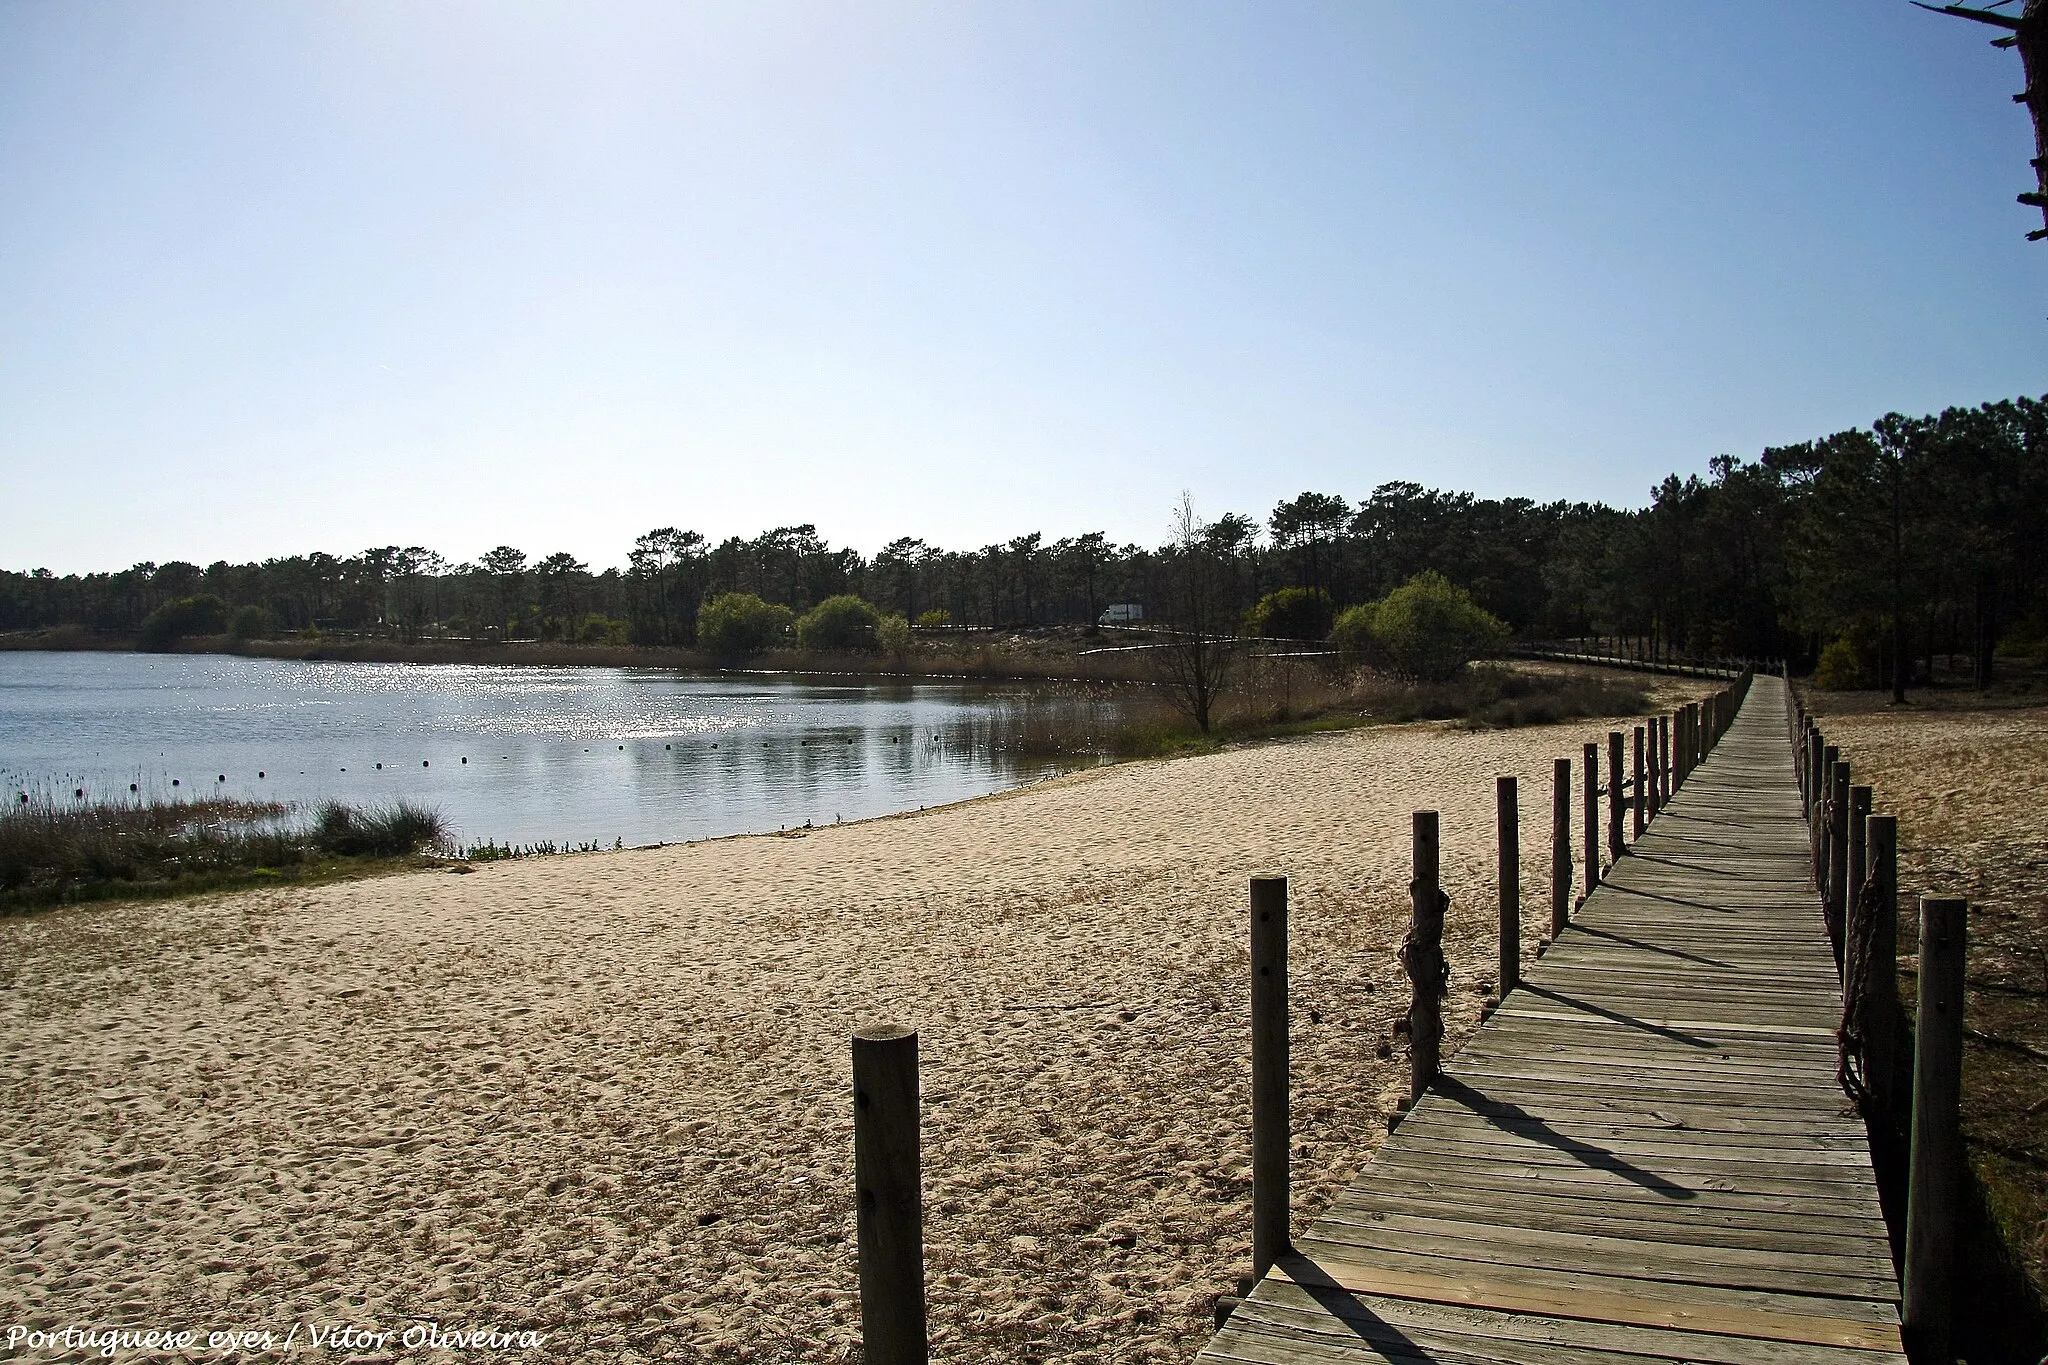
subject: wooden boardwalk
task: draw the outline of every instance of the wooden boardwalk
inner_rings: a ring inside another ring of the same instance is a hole
[[[1550,1365],[1628,1358],[1747,1365],[1902,1363],[1895,1278],[1862,1125],[1835,1081],[1839,984],[1808,875],[1808,844],[1793,775],[1783,682],[1759,675],[1734,726],[1494,1017],[1451,1060],[1444,1076],[1362,1172],[1261,1282],[1200,1357],[1201,1362],[1318,1365],[1363,1361],[1534,1362]]]

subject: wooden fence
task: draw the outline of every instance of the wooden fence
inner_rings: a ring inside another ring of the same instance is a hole
[[[1961,1172],[1959,1113],[1965,903],[1950,899],[1922,898],[1918,1022],[1909,1048],[1898,1003],[1895,935],[1897,830],[1894,817],[1872,814],[1869,788],[1851,785],[1848,765],[1796,703],[1790,714],[1797,775],[1812,837],[1814,882],[1844,984],[1840,1078],[1874,1124],[1911,1124],[1905,1271],[1904,1329],[1916,1360],[1947,1361],[1953,1252]],[[857,1226],[865,1358],[871,1365],[923,1365],[926,1360],[916,1038],[909,1029],[887,1024],[854,1035]],[[1739,666],[1727,688],[1663,714],[1583,749],[1576,779],[1570,757],[1553,763],[1551,934],[1538,955],[1570,924],[1572,913],[1649,825],[1726,732],[1749,690],[1754,670]],[[1290,1124],[1286,879],[1260,877],[1250,882],[1253,1262],[1240,1295],[1284,1252],[1288,1236]],[[1438,813],[1418,810],[1412,820],[1412,920],[1400,954],[1412,991],[1405,1021],[1411,1060],[1409,1094],[1388,1121],[1391,1129],[1438,1079],[1443,1037],[1440,1003],[1449,974],[1441,939],[1447,897],[1440,886]],[[1500,993],[1512,990],[1520,974],[1519,794],[1515,778],[1497,779]],[[1571,825],[1575,781],[1585,821],[1576,851]],[[1216,1306],[1219,1326],[1239,1301],[1225,1294]],[[1685,664],[1658,664],[1658,670],[1704,672]],[[1583,869],[1583,894],[1572,899],[1576,869]]]
[[[1960,1122],[1964,973],[1968,907],[1963,899],[1922,896],[1918,904],[1918,993],[1913,1029],[1907,1033],[1898,989],[1898,828],[1896,816],[1874,813],[1872,787],[1853,783],[1851,764],[1795,695],[1789,719],[1800,788],[1811,835],[1814,881],[1843,983],[1843,1014],[1840,1032],[1840,1080],[1863,1113],[1875,1137],[1891,1150],[1904,1150],[1907,1168],[1902,1320],[1906,1342],[1915,1360],[1948,1361],[1951,1353],[1953,1274],[1964,1172]]]

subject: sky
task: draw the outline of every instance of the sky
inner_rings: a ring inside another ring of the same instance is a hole
[[[2028,244],[2032,144],[2016,55],[1987,46],[1994,31],[1889,0],[1738,0],[1680,7],[1611,0],[900,3],[173,0],[0,0],[0,567],[73,572],[419,544],[464,561],[499,543],[617,566],[645,530],[678,525],[717,539],[799,522],[868,554],[900,535],[963,549],[1036,531],[1157,545],[1184,489],[1200,513],[1257,516],[1308,488],[1357,499],[1390,479],[1499,495],[1641,505],[1662,476],[1904,413],[2048,392],[2048,242]]]

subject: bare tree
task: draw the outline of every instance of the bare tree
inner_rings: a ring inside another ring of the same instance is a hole
[[[1190,717],[1205,735],[1210,729],[1215,702],[1228,687],[1237,646],[1232,567],[1215,537],[1195,513],[1190,495],[1184,491],[1172,518],[1171,538],[1161,557],[1164,623],[1172,635],[1169,642],[1154,652],[1159,662],[1159,681],[1174,705]]]
[[[2040,209],[2048,225],[2048,0],[2027,0],[2019,15],[1994,13],[2011,0],[1998,0],[1989,8],[1975,8],[1961,4],[1933,5],[1914,0],[1919,7],[2005,29],[2006,35],[1993,41],[1993,46],[2018,48],[2027,88],[2012,98],[2030,109],[2035,130],[2037,154],[2032,163],[2036,173],[2036,189],[2016,196],[2019,203]],[[2048,239],[2048,226],[2028,234],[2028,240]]]

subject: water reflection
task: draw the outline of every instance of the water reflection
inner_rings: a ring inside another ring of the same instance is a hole
[[[8,788],[125,796],[132,783],[144,793],[375,804],[403,798],[441,807],[465,841],[645,844],[865,818],[1001,790],[1053,772],[1052,761],[1018,752],[1026,726],[1101,724],[1116,708],[1109,700],[971,683],[867,683],[724,675],[707,677],[657,670],[299,662],[226,657],[0,652],[0,781]]]

